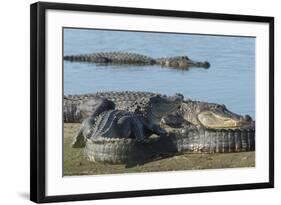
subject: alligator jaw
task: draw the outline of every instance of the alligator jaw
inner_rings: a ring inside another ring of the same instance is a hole
[[[194,125],[195,125],[211,129],[222,129],[246,127],[252,125],[253,121],[251,117],[247,115],[243,116],[232,112],[227,109],[225,105],[218,104],[214,103],[210,103],[199,101],[186,100],[182,104],[180,109],[178,113],[179,117],[182,117],[186,121]]]
[[[233,128],[237,128],[247,126],[251,124],[252,122],[251,118],[241,117],[234,117],[226,115],[220,115],[214,112],[206,111],[207,112],[202,112],[198,114],[198,119],[201,124],[206,128],[216,129]]]

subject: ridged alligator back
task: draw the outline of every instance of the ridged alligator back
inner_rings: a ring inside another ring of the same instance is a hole
[[[82,118],[82,116],[79,109],[79,105],[87,100],[91,99],[92,98],[104,98],[114,102],[115,106],[115,108],[121,110],[134,111],[136,105],[135,103],[141,99],[144,99],[152,97],[160,94],[148,92],[139,92],[129,91],[126,91],[122,92],[99,92],[90,94],[72,95],[68,95],[64,96],[64,121],[65,123],[72,122],[81,122]]]
[[[152,65],[156,63],[156,60],[150,57],[143,55],[134,53],[120,52],[100,52],[98,53],[91,54],[85,55],[74,55],[66,56],[65,55],[64,60],[86,62],[102,63],[127,64],[141,64]]]
[[[128,113],[124,111],[120,110],[110,110],[102,113],[98,116],[92,128],[92,131],[91,138],[94,139],[102,137],[109,137],[109,139],[112,135],[112,132],[114,132],[114,129],[118,129],[115,127],[119,119],[124,116],[128,115]]]
[[[113,102],[124,101],[134,101],[143,97],[149,97],[157,95],[161,95],[157,93],[148,92],[136,91],[105,91],[103,92],[89,93],[85,94],[75,95],[64,95],[65,99],[72,100],[85,100],[89,98],[94,97],[106,98],[113,101]]]
[[[109,110],[102,113],[96,118],[95,122],[87,133],[91,133],[87,136],[87,138],[95,140],[99,139],[108,138],[113,138],[117,139],[128,138],[132,137],[133,134],[135,138],[139,140],[143,140],[145,136],[144,135],[143,117],[140,116],[133,113],[122,110]],[[121,129],[120,126],[125,126],[126,128],[125,129]],[[125,121],[123,120],[129,120],[127,121],[123,122]],[[130,123],[127,122],[130,121]]]
[[[85,62],[101,64],[117,64],[121,65],[123,64],[146,65],[157,65],[174,68],[181,69],[187,69],[190,67],[199,67],[208,68],[210,67],[210,63],[206,61],[204,62],[200,62],[194,61],[190,59],[186,56],[164,57],[160,58],[155,58],[157,59],[144,55],[135,53],[121,52],[98,52],[98,53],[79,55],[74,55],[64,56],[64,60],[72,61],[77,62]]]

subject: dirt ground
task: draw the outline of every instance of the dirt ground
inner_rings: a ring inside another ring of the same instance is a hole
[[[124,165],[112,165],[88,161],[83,149],[71,148],[71,144],[79,126],[79,124],[65,123],[64,126],[64,176],[83,175],[112,174],[122,173],[145,172],[169,171],[184,170],[214,169],[223,168],[248,167],[255,167],[255,152],[223,153],[225,154],[192,154],[188,153],[167,158],[161,159],[146,163],[143,165],[128,168]]]

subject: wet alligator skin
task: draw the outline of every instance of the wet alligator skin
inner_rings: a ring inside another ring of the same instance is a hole
[[[78,55],[72,55],[64,56],[64,60],[74,62],[84,62],[100,64],[106,65],[107,64],[117,64],[122,65],[126,64],[137,65],[159,65],[172,68],[181,69],[187,69],[190,67],[199,67],[208,68],[210,67],[210,63],[206,61],[202,62],[190,60],[187,56],[176,56],[172,57],[154,58],[140,54],[135,53],[121,52],[98,52],[98,53]]]

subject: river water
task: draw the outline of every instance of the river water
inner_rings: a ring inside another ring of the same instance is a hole
[[[162,57],[183,55],[187,55],[190,59],[198,61],[208,61],[211,65],[209,69],[199,68],[192,68],[184,71],[158,66],[108,65],[98,65],[86,63],[76,63],[64,61],[64,94],[74,94],[89,93],[99,91],[120,91],[125,90],[158,92],[164,94],[182,93],[186,98],[190,98],[196,100],[225,104],[232,111],[241,114],[248,114],[255,119],[255,38],[249,37],[238,37],[222,36],[160,33],[138,32],[118,31],[86,29],[72,29],[64,28],[64,55],[79,54],[85,54],[97,52],[116,51],[132,52],[147,55],[153,57]]]

